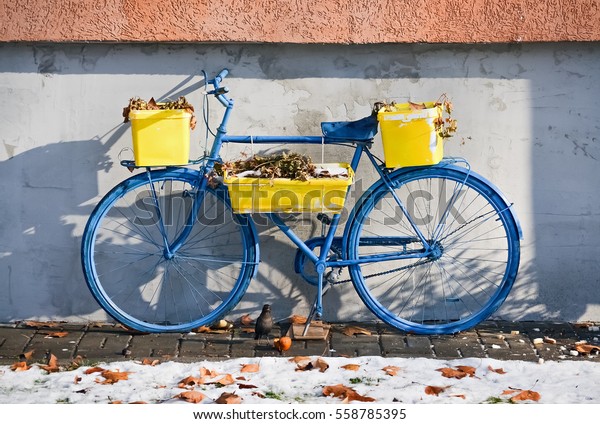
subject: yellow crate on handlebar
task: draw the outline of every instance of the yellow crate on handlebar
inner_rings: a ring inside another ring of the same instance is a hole
[[[252,213],[269,212],[286,213],[309,212],[323,212],[342,213],[348,188],[354,181],[354,173],[350,165],[346,163],[335,163],[331,164],[316,164],[315,167],[332,168],[345,168],[347,177],[310,178],[306,181],[293,180],[288,178],[275,178],[241,177],[225,175],[224,182],[227,186],[232,206],[235,213]]]
[[[192,114],[182,109],[169,109],[165,110],[131,110],[128,116],[131,122],[134,156],[136,166],[154,166],[187,165],[189,160],[190,142],[190,123]]]
[[[433,102],[425,102],[423,109],[417,109],[409,103],[398,104],[394,105],[395,111],[388,112],[381,110],[377,115],[380,127],[386,167],[391,168],[412,166],[433,165],[439,163],[443,157],[443,139],[436,129],[435,120],[442,117],[442,107]]]

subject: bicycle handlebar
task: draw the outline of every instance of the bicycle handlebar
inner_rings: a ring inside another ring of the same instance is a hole
[[[207,94],[214,95],[218,99],[220,103],[227,107],[231,101],[225,94],[229,91],[227,87],[221,87],[220,84],[224,78],[228,75],[229,71],[228,69],[223,69],[220,73],[215,76],[213,80],[208,81],[208,83],[213,85],[214,89],[208,92]]]

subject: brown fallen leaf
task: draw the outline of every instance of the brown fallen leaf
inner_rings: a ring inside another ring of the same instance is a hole
[[[354,336],[360,334],[369,336],[373,334],[368,330],[361,327],[351,326],[346,326],[342,332],[344,334],[348,336]]]
[[[510,400],[514,402],[525,401],[529,400],[538,402],[541,398],[541,395],[537,392],[529,390],[524,390],[519,393],[518,394],[511,397]]]
[[[506,374],[506,371],[503,370],[503,368],[499,368],[495,369],[490,365],[489,364],[488,369],[489,371],[500,374]]]
[[[160,364],[160,360],[158,359],[144,358],[142,361],[142,365],[155,366],[159,364]]]
[[[314,366],[319,369],[320,372],[323,373],[329,368],[329,364],[321,358],[317,358],[314,362],[315,362]]]
[[[103,381],[97,381],[98,383],[103,384],[114,384],[122,380],[128,380],[128,377],[131,372],[127,372],[113,371],[106,370],[101,373],[101,376],[106,379]]]
[[[511,389],[507,389],[505,390],[500,394],[505,395],[509,395],[519,392],[519,390]]]
[[[97,366],[90,368],[84,371],[84,374],[88,375],[97,372],[101,372],[105,371],[105,369]]]
[[[446,387],[434,386],[426,386],[425,389],[425,393],[429,395],[433,395],[438,396],[438,395],[446,390],[447,386]]]
[[[463,394],[452,394],[448,396],[451,397],[455,397],[459,398],[466,399],[466,396]]]
[[[23,322],[24,325],[29,327],[40,328],[44,327],[49,328],[55,328],[60,326],[62,324],[59,322],[45,322],[28,320]]]
[[[396,376],[399,370],[400,372],[401,368],[396,366],[387,366],[382,369],[382,370],[386,372],[386,374],[390,375],[391,376]]]
[[[311,357],[307,356],[296,356],[291,358],[287,361],[297,363],[297,364],[301,362],[306,362],[311,360]]]
[[[307,321],[307,317],[296,315],[292,315],[294,316],[290,317],[290,321],[292,324],[296,324],[301,325],[306,323]]]
[[[357,371],[360,369],[360,365],[358,364],[348,364],[340,367],[341,368],[350,371]]]
[[[455,367],[457,370],[465,373],[470,377],[475,377],[476,368],[470,366],[466,366],[460,365]]]
[[[19,361],[21,362],[16,362],[11,365],[10,369],[13,371],[17,372],[26,371],[30,369],[30,367],[27,363],[26,361]]]
[[[34,349],[23,354],[22,357],[27,361],[31,359],[32,358],[35,351]]]
[[[237,383],[239,384],[237,384],[240,389],[254,389],[258,388],[257,386],[249,384]]]
[[[202,393],[194,391],[187,391],[180,393],[173,398],[176,398],[181,399],[191,403],[199,403],[204,399],[204,395]]]
[[[62,338],[66,337],[69,333],[66,331],[57,331],[55,332],[47,333],[45,337],[43,338]]]
[[[77,384],[82,381],[82,377],[80,376],[75,376],[74,380],[74,384]]]
[[[240,323],[245,326],[247,326],[251,325],[254,321],[255,320],[251,318],[249,314],[244,314],[240,319]]]
[[[57,358],[54,354],[51,354],[47,365],[39,365],[39,367],[46,371],[50,373],[57,372],[59,371],[58,359]]]
[[[580,353],[583,354],[589,354],[596,353],[600,352],[600,346],[593,345],[585,343],[586,344],[576,344],[575,346],[575,350]]]
[[[206,368],[202,367],[200,369],[200,376],[203,377],[214,378],[219,375],[218,374],[215,370],[210,370]]]
[[[193,330],[192,331],[196,333],[206,333],[211,332],[211,328],[207,326],[201,326]]]
[[[245,373],[254,373],[258,372],[260,368],[259,366],[260,365],[255,363],[253,364],[244,364],[241,369],[240,372]]]
[[[223,392],[219,397],[219,398],[215,400],[215,403],[220,404],[241,404],[242,398],[239,396],[233,393]]]
[[[235,381],[231,374],[225,374],[223,377],[217,380],[206,384],[219,384],[224,386],[229,385],[235,383]]]
[[[468,375],[466,372],[451,368],[445,367],[444,368],[440,368],[435,370],[441,372],[443,377],[450,378],[462,379]]]
[[[200,385],[205,384],[205,380],[204,377],[200,377],[188,376],[180,381],[178,384],[179,389],[180,388],[186,388]]]
[[[325,386],[322,391],[324,396],[328,397],[332,396],[343,400],[343,403],[348,403],[352,401],[369,402],[373,402],[376,400],[374,398],[363,396],[359,394],[354,390],[342,384],[338,384],[333,386]]]

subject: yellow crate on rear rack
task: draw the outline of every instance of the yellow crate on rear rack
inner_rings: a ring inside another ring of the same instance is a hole
[[[433,165],[439,163],[443,157],[443,139],[435,128],[435,120],[440,118],[443,110],[433,102],[424,102],[425,108],[417,110],[408,103],[394,105],[396,111],[388,112],[381,110],[377,115],[380,126],[386,167],[391,168],[412,166]]]
[[[354,173],[350,165],[346,163],[333,163],[329,164],[315,164],[316,167],[331,168],[346,168],[347,177],[310,178],[306,181],[293,180],[286,178],[275,178],[241,177],[225,175],[224,181],[227,186],[232,206],[235,213],[252,213],[269,212],[286,213],[309,212],[324,212],[341,213],[343,209],[347,191],[349,187],[354,181]]]
[[[131,122],[134,156],[136,166],[158,166],[185,165],[189,163],[190,140],[190,122],[192,114],[182,109],[169,109],[165,110],[131,110],[128,116]]]

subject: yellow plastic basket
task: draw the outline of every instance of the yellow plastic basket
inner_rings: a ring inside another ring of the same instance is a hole
[[[186,165],[189,161],[190,139],[190,122],[192,114],[182,109],[174,109],[170,110],[133,110],[128,114],[131,123],[135,165],[142,166]]]
[[[306,181],[293,180],[285,178],[232,177],[225,175],[224,181],[227,186],[232,206],[235,213],[249,213],[272,212],[284,213],[307,212],[324,212],[341,213],[343,208],[348,188],[354,181],[354,174],[350,165],[346,163],[333,163],[331,164],[317,164],[316,167],[342,167],[346,169],[348,174],[348,178],[313,178]]]
[[[443,140],[436,130],[434,121],[441,116],[442,110],[440,106],[436,106],[434,102],[425,102],[425,109],[416,110],[407,103],[395,105],[396,111],[392,112],[379,111],[378,116],[382,139],[386,167],[391,168],[412,166],[433,165],[439,163],[443,157]]]

